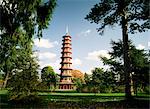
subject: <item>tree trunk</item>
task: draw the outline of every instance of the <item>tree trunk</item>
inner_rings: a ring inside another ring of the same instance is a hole
[[[5,79],[3,83],[2,88],[6,88],[7,82],[9,78],[9,73],[7,72]]]
[[[128,37],[128,22],[126,18],[125,13],[122,17],[122,28],[123,42],[123,52],[124,66],[125,81],[125,95],[126,99],[128,99],[132,97],[131,92],[131,86],[130,81],[131,83],[130,79],[131,81],[130,72],[131,74],[130,70],[131,72],[130,67],[131,67],[130,64],[129,50]]]

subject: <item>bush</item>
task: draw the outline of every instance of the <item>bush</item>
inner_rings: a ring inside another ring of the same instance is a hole
[[[49,89],[46,83],[45,82],[41,82],[37,85],[37,89],[40,90],[44,90]]]
[[[118,93],[124,93],[125,91],[125,86],[123,85],[117,85],[119,86],[114,86],[113,91],[113,92]]]
[[[43,100],[43,99],[39,97],[39,96],[35,94],[32,94],[28,96],[20,96],[14,99],[12,99],[11,98],[10,103],[15,104],[20,104],[27,105],[40,104]]]
[[[88,86],[84,86],[82,87],[80,92],[87,93],[89,92],[89,87]]]
[[[144,89],[144,91],[146,94],[150,94],[150,86],[146,86]]]

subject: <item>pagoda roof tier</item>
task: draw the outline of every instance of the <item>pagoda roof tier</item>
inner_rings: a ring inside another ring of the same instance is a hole
[[[60,70],[72,70],[72,68],[65,68],[61,67]]]
[[[69,43],[62,43],[62,45],[70,44],[69,45],[71,46],[73,44]]]
[[[64,44],[64,42],[70,42],[71,44],[71,40],[67,40],[69,39],[65,40],[62,40]]]
[[[67,47],[71,48],[71,45],[64,44],[63,47]]]
[[[71,51],[73,49],[63,49],[63,53],[65,51]]]
[[[63,56],[59,58],[68,58],[72,59],[72,57],[70,56]]]
[[[61,41],[69,41],[67,40],[71,41],[71,39],[64,39]]]
[[[68,67],[62,67],[59,69],[65,69],[72,70],[72,68]]]
[[[72,37],[68,35],[66,36],[67,35],[63,36],[63,38],[67,37],[71,37],[70,38]]]
[[[60,53],[62,54],[67,53],[71,53],[72,55],[72,52],[70,51],[64,51]]]
[[[63,61],[59,64],[64,64],[62,63],[67,64],[72,64],[72,62],[68,61]]]
[[[73,49],[70,47],[65,47],[65,46],[60,49],[63,49],[68,48]]]
[[[65,44],[60,48],[71,48],[71,45],[67,45]]]
[[[68,42],[63,42],[63,44],[71,44],[71,42],[67,41]]]

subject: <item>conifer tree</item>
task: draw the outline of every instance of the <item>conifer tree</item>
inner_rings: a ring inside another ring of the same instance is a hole
[[[38,38],[42,37],[42,30],[48,27],[49,23],[50,20],[51,22],[53,12],[56,5],[56,0],[49,0],[45,2],[43,1],[45,0],[1,0],[0,5],[0,10],[1,14],[0,19],[1,17],[0,26],[1,33],[0,38],[0,64],[0,70],[4,72],[4,82],[3,86],[5,89],[7,82],[7,81],[10,77],[11,74],[12,76],[12,71],[16,68],[15,64],[20,62],[17,61],[18,52],[16,48],[23,46],[23,44],[27,46],[31,44],[33,39],[33,36],[38,36]],[[24,35],[21,34],[23,33]],[[25,42],[22,41],[24,40]]]
[[[131,90],[130,81],[130,75],[131,71],[130,66],[131,68],[129,52],[128,37],[128,33],[132,33],[133,34],[137,32],[144,32],[149,29],[150,29],[149,18],[149,1],[147,0],[102,0],[92,8],[90,13],[87,15],[85,19],[86,19],[92,23],[100,24],[100,27],[98,28],[98,32],[102,35],[104,31],[104,29],[108,26],[114,26],[118,24],[122,29],[123,48],[124,67],[125,77],[125,94],[127,99],[131,97],[132,97],[131,94],[130,88]],[[140,22],[141,21],[143,22]]]

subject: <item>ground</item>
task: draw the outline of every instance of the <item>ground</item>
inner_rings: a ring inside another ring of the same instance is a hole
[[[125,94],[123,93],[61,93],[55,92],[57,93],[45,92],[40,92],[39,91],[38,96],[44,99],[44,101],[42,105],[37,104],[31,105],[24,105],[9,104],[7,97],[7,90],[1,90],[0,92],[0,96],[1,100],[0,105],[1,108],[11,108],[9,109],[16,108],[22,108],[26,107],[27,108],[31,107],[36,109],[37,107],[46,108],[64,108],[66,109],[67,107],[80,109],[81,108],[90,108],[88,109],[96,108],[117,109],[115,108],[121,109],[119,108],[126,109],[130,108],[143,109],[149,109],[149,99],[150,95],[144,94],[139,94],[136,96],[131,100],[125,100],[124,98]]]

